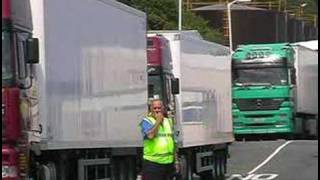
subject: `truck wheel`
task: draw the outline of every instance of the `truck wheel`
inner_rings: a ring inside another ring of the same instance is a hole
[[[289,133],[285,135],[285,139],[288,140],[293,140],[294,138],[294,137],[293,133]]]
[[[226,158],[227,158],[224,152],[225,151],[217,151],[214,156],[214,169],[213,176],[215,180],[221,180],[225,179],[226,167]]]
[[[225,179],[225,175],[227,170],[227,155],[225,151],[222,151],[220,155],[221,158],[219,159],[221,159],[220,164],[221,168],[220,169],[220,179],[223,180]]]
[[[183,180],[187,179],[188,175],[187,162],[186,158],[184,155],[180,157],[180,173]]]
[[[217,180],[219,176],[220,169],[218,168],[220,167],[219,164],[218,156],[214,154],[214,163],[213,167],[214,165],[213,171],[214,169],[213,175],[215,180]]]
[[[193,175],[191,161],[190,157],[188,158],[187,159],[187,155],[182,155],[180,159],[180,171],[182,178],[182,180],[191,180],[193,179]]]
[[[125,180],[136,180],[137,175],[136,170],[136,166],[135,157],[131,156],[120,156],[116,157],[116,156],[112,158],[113,169],[112,170],[112,179]]]
[[[55,180],[57,179],[56,168],[54,163],[52,162],[48,162],[50,163],[40,165],[40,167],[38,173],[37,179],[40,180]]]
[[[200,175],[200,180],[216,180],[213,178],[213,174],[211,170],[210,172],[206,172],[198,174]]]

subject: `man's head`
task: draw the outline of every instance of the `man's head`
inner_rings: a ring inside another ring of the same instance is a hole
[[[155,100],[152,100],[150,105],[150,109],[152,113],[157,114],[161,112],[163,112],[163,105],[162,101],[158,99],[153,99]]]

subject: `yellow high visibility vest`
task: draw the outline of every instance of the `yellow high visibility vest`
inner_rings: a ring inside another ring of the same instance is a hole
[[[160,124],[159,130],[157,134],[154,138],[150,139],[144,139],[143,144],[143,158],[146,160],[157,163],[162,164],[169,164],[174,162],[174,144],[172,120],[173,119],[165,118],[164,119],[161,126]],[[156,121],[153,117],[149,116],[148,115],[145,119],[149,121],[153,126],[156,122]]]

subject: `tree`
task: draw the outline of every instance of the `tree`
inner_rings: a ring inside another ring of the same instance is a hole
[[[178,4],[176,0],[122,0],[122,2],[126,3],[131,6],[135,8],[143,11],[147,13],[148,23],[148,30],[178,30]],[[195,15],[192,11],[184,11],[183,14],[183,30],[198,30],[205,40],[213,41],[219,43],[223,43],[223,34],[217,30],[213,29],[209,26],[208,22],[199,16]]]
[[[176,21],[178,17],[177,14],[178,14],[177,9],[177,4],[175,0],[131,0],[130,5],[135,8],[143,11],[146,12],[148,20],[148,29],[151,30],[173,30],[177,28],[177,21]]]
[[[307,4],[304,8],[304,12],[307,14],[311,14],[315,15],[318,14],[318,0],[287,0],[288,6],[288,8],[292,8],[295,9],[301,5],[301,4],[305,3]]]
[[[222,44],[224,43],[224,40],[223,33],[210,27],[208,23],[209,22],[205,20],[201,17],[196,15],[192,12],[191,11],[187,11],[183,13],[184,20],[183,18],[183,29],[190,29],[190,30],[194,29],[198,30],[201,35],[202,35],[204,39]]]

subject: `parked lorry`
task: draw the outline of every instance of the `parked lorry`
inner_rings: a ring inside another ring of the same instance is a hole
[[[140,158],[137,154],[142,144],[142,138],[137,126],[147,109],[146,34],[146,15],[141,12],[112,0],[49,0],[45,1],[31,0],[2,0],[2,175],[2,179],[6,180],[19,179],[59,180],[111,179],[131,180],[136,179],[136,165]]]
[[[159,98],[164,100],[168,116],[174,117],[177,145],[178,145],[183,179],[193,179],[195,174],[204,179],[214,179],[223,178],[226,171],[226,167],[228,151],[228,145],[233,141],[232,126],[231,97],[231,63],[229,51],[227,47],[214,43],[203,40],[197,31],[151,31],[148,35],[148,76],[149,98]],[[179,86],[175,84],[179,81]]]
[[[292,45],[294,49],[295,53],[295,71],[294,75],[295,80],[294,89],[294,103],[295,107],[294,122],[294,133],[301,136],[306,137],[318,137],[318,40],[314,41],[310,41],[294,43]]]
[[[238,47],[232,56],[233,96],[233,126],[235,135],[262,134],[281,134],[291,138],[293,134],[312,135],[316,135],[317,128],[318,100],[317,84],[318,72],[318,55],[316,51],[297,45],[286,43],[277,43],[273,44],[261,44],[243,45]]]
[[[142,138],[138,125],[147,111],[148,97],[157,97],[164,100],[168,115],[174,118],[177,143],[180,149],[181,166],[184,179],[192,180],[195,173],[203,179],[222,177],[226,170],[228,143],[233,141],[231,111],[231,62],[227,47],[205,41],[196,32],[166,32],[161,35],[153,35],[147,42],[145,14],[113,0],[72,0],[38,1],[2,0],[2,148],[2,179],[7,180],[15,179],[64,180],[74,179],[83,180],[96,179],[135,180],[141,166]]]

